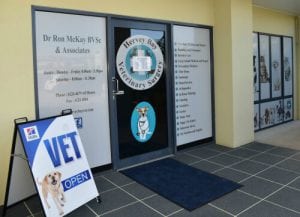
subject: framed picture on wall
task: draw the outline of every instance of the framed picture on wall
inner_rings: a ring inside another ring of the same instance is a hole
[[[288,121],[293,119],[293,98],[286,98],[288,99],[284,99],[284,121]]]
[[[260,100],[259,99],[259,79],[258,70],[259,72],[258,65],[258,33],[253,33],[253,83],[254,101]]]
[[[270,49],[269,44],[270,44],[268,35],[260,34],[259,37],[259,55],[260,53],[259,60],[259,72],[260,92],[260,99],[269,99],[270,97]]]
[[[271,36],[271,70],[272,90],[272,98],[279,97],[283,96],[282,95],[282,76],[281,64],[282,66],[281,59],[281,38],[278,36]]]
[[[284,117],[284,113],[283,100],[275,100],[277,101],[272,101],[260,104],[260,128],[264,128],[269,127],[276,124],[283,122]]]
[[[290,37],[283,37],[283,67],[284,85],[284,96],[288,96],[293,94],[293,57],[292,38]]]

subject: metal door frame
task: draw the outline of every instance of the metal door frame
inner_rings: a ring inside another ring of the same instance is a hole
[[[108,58],[109,62],[108,73],[108,88],[109,96],[110,116],[111,138],[112,162],[114,169],[119,169],[124,168],[154,160],[155,159],[167,157],[175,153],[176,146],[172,135],[174,135],[173,128],[174,124],[172,102],[173,94],[171,90],[172,86],[173,77],[172,73],[171,54],[171,41],[170,26],[166,23],[162,23],[150,21],[136,20],[132,19],[114,18],[116,17],[107,19],[108,23],[107,35],[108,41]],[[114,27],[120,27],[141,29],[145,30],[164,31],[165,33],[165,60],[164,72],[166,76],[166,100],[167,110],[172,112],[167,112],[168,128],[168,147],[163,149],[122,159],[119,158],[118,128],[117,123],[117,104],[113,97],[112,93],[114,89],[112,80],[116,73],[115,62]]]

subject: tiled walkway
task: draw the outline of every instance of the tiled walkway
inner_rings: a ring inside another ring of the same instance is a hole
[[[97,216],[112,217],[214,217],[229,217],[233,216],[244,217],[293,217],[300,216],[300,151],[268,145],[256,143],[252,143],[237,149],[231,149],[211,144],[195,147],[178,152],[175,159],[195,167],[235,181],[241,183],[243,187],[212,202],[191,212],[187,211],[182,208],[140,185],[118,172],[112,171],[106,171],[95,175],[96,182],[103,201],[100,205],[94,200],[88,203],[67,216],[77,217],[93,217]],[[38,199],[36,197],[19,204],[9,209],[7,215],[15,217],[26,216],[43,216]]]

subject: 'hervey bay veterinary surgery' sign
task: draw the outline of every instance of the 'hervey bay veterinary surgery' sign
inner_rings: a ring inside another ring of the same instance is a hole
[[[59,216],[63,216],[89,201],[99,195],[89,166],[86,157],[72,114],[64,116],[36,121],[18,125],[18,130],[20,134],[28,160],[42,203],[46,215],[52,217]]]
[[[162,53],[160,48],[158,44],[152,39],[146,36],[140,35],[136,35],[126,39],[122,44],[119,49],[117,54],[116,61],[117,70],[122,81],[128,86],[133,89],[138,90],[144,90],[148,89],[152,87],[158,82],[162,75],[164,62]]]

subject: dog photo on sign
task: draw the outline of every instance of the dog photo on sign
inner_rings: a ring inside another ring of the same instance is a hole
[[[156,123],[156,117],[154,109],[152,106],[149,102],[143,101],[144,102],[139,102],[134,108],[132,111],[131,120],[131,126],[130,126],[133,137],[139,142],[140,142],[144,143],[151,139],[155,131]]]
[[[148,107],[139,107],[141,108],[137,108],[137,110],[139,114],[138,123],[137,122],[138,132],[138,136],[139,136],[141,140],[145,140],[147,134],[151,134],[151,132],[149,132],[149,123],[147,115],[147,113],[149,109]]]
[[[45,175],[41,183],[38,179],[36,180],[39,186],[41,186],[42,193],[43,199],[49,210],[51,207],[48,201],[48,195],[50,194],[55,204],[57,209],[58,209],[59,215],[63,215],[64,213],[63,209],[61,208],[65,205],[64,204],[66,201],[63,189],[62,190],[61,179],[62,175],[59,171],[54,171]]]

